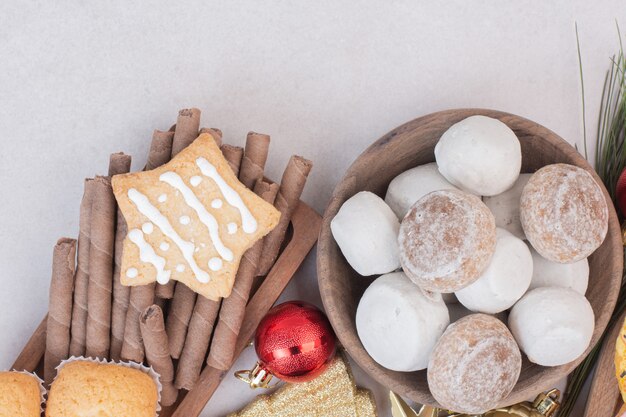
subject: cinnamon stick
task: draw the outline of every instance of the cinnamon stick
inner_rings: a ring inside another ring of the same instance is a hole
[[[200,374],[207,352],[220,306],[220,301],[216,301],[210,300],[202,296],[198,296],[188,328],[187,334],[176,372],[176,388],[190,390],[195,384]]]
[[[222,147],[222,132],[220,129],[216,128],[206,128],[204,127],[200,129],[199,134],[208,133],[213,137],[218,147]]]
[[[178,391],[173,384],[174,374],[174,366],[168,348],[168,337],[165,330],[163,314],[162,310],[156,305],[152,305],[143,311],[140,322],[141,333],[143,340],[147,359],[149,364],[160,376],[160,381],[162,385],[161,398],[161,405],[166,407],[174,404],[178,396]]]
[[[277,226],[264,238],[263,253],[257,275],[266,275],[274,264],[277,258],[293,213],[299,203],[302,192],[308,176],[312,167],[312,162],[300,156],[292,156],[283,174],[278,194],[275,202],[275,206],[281,213],[281,217]]]
[[[241,260],[231,295],[223,301],[207,361],[208,365],[216,369],[229,370],[234,360],[235,347],[244,316],[246,307],[259,263],[263,246],[263,241],[259,240],[249,249],[245,252]],[[272,205],[278,193],[279,185],[259,179],[254,188],[254,192]]]
[[[75,276],[73,308],[72,312],[70,349],[69,354],[72,356],[82,356],[85,352],[87,313],[87,299],[89,276],[89,259],[91,227],[91,212],[94,188],[95,184],[94,179],[89,178],[84,181],[84,192],[80,207],[77,265]]]
[[[114,251],[113,289],[113,300],[111,316],[111,337],[110,358],[114,360],[119,360],[123,342],[125,324],[130,294],[130,288],[121,284],[120,276],[123,242],[127,232],[127,226],[123,216],[118,206],[116,217],[116,221]],[[111,155],[109,165],[109,176],[126,173],[130,171],[131,163],[131,156],[120,152]]]
[[[76,239],[62,238],[56,242],[53,253],[52,276],[49,294],[49,304],[46,337],[46,348],[44,360],[44,377],[46,384],[50,384],[56,375],[56,368],[60,362],[68,357],[70,341],[70,327],[72,312],[72,298],[73,294],[76,259]]]
[[[175,359],[179,359],[182,352],[186,337],[189,323],[194,308],[196,297],[196,293],[180,282],[178,282],[175,289],[175,293],[171,303],[169,312],[166,323],[166,328],[169,340],[170,354]]]
[[[239,176],[240,167],[244,151],[241,147],[225,144],[220,147],[223,154],[229,165],[235,174],[235,175]]]
[[[270,136],[265,134],[249,132],[247,136],[245,148],[240,168],[239,179],[248,189],[253,189],[257,180],[263,178],[264,169],[268,154],[270,141]]]
[[[116,205],[109,177],[96,177],[91,214],[91,239],[89,263],[88,308],[86,348],[86,355],[90,357],[108,357],[110,345],[111,311],[113,261],[113,255],[115,235],[115,225]]]
[[[129,360],[137,362],[142,362],[145,354],[144,349],[144,344],[141,337],[140,320],[141,315],[144,310],[154,303],[155,296],[155,283],[144,285],[131,287],[129,307],[127,311],[121,355],[122,360]]]
[[[198,136],[201,111],[196,108],[191,108],[189,109],[184,109],[179,111],[173,141],[171,157],[175,156],[194,141]]]

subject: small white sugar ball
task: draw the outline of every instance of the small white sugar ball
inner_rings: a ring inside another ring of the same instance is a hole
[[[468,286],[455,293],[460,303],[472,311],[493,314],[499,313],[513,306],[526,292],[530,284],[533,273],[533,260],[527,245],[521,240],[502,228],[497,228],[497,239],[495,252],[487,268],[481,275],[479,279]]]
[[[544,366],[556,366],[568,363],[580,357],[589,346],[594,330],[594,315],[591,305],[585,297],[572,289],[557,287],[541,287],[528,292],[511,310],[508,321],[510,329],[522,351],[526,354],[531,362]]]
[[[572,263],[564,264],[551,261],[541,256],[532,246],[530,249],[534,264],[532,280],[529,289],[552,286],[570,288],[584,296],[588,287],[589,271],[589,264],[587,258]]]
[[[390,183],[385,197],[385,201],[395,213],[399,219],[403,219],[411,206],[425,195],[433,191],[458,188],[449,183],[441,174],[436,163],[430,163],[407,170],[396,177]]]
[[[441,137],[435,148],[435,156],[441,173],[450,183],[476,195],[491,196],[499,194],[510,188],[518,177],[521,169],[521,147],[518,139],[514,132],[505,124],[499,120],[483,116],[471,116],[451,126]]]
[[[387,273],[400,268],[399,252],[397,238],[400,225],[397,217],[385,202],[378,196],[370,192],[363,191],[356,194],[345,202],[331,222],[331,230],[334,238],[348,262],[357,273],[364,276]]]
[[[517,237],[524,240],[526,239],[520,220],[520,200],[522,191],[532,174],[521,174],[511,188],[498,195],[483,198],[483,201],[494,215],[497,227],[503,228],[510,232]]]
[[[427,296],[402,271],[380,276],[368,287],[358,305],[356,316],[356,324],[358,335],[366,350],[374,360],[382,366],[391,370],[407,372],[426,369],[432,350],[449,323],[448,310],[440,295],[431,293]]]

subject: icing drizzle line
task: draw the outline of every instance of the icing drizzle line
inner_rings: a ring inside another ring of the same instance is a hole
[[[160,175],[159,179],[180,191],[187,205],[194,209],[200,220],[208,228],[210,237],[215,248],[219,254],[225,261],[233,261],[233,252],[223,244],[219,235],[219,225],[215,217],[210,214],[191,189],[187,186],[179,175],[174,172],[169,171]]]
[[[128,197],[134,203],[138,210],[160,229],[161,231],[179,247],[183,256],[191,268],[199,282],[206,283],[210,282],[210,277],[208,273],[198,267],[193,256],[194,244],[181,238],[171,225],[167,218],[154,206],[150,202],[146,196],[134,188],[128,189]]]
[[[140,229],[131,229],[128,234],[129,239],[139,248],[140,257],[141,261],[149,263],[153,265],[157,271],[157,282],[163,285],[170,281],[171,271],[165,271],[166,260],[162,257],[156,254],[156,253],[151,245],[145,241],[143,233]]]
[[[231,188],[217,171],[217,169],[209,161],[202,157],[196,158],[196,164],[200,169],[203,175],[212,179],[217,185],[227,202],[239,210],[242,220],[242,228],[245,233],[249,234],[254,233],[257,229],[257,222],[237,192]]]

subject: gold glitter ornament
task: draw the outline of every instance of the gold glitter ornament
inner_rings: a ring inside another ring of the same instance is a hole
[[[560,391],[556,388],[545,393],[539,394],[533,403],[527,402],[523,402],[515,405],[494,410],[487,412],[482,416],[487,417],[553,417],[560,406],[559,399],[560,395]],[[454,415],[457,417],[471,417],[468,415]]]
[[[376,417],[376,406],[372,394],[367,390],[357,388],[347,360],[344,355],[339,353],[325,372],[311,381],[302,383],[286,384],[270,395],[261,395],[239,412],[231,414],[228,417],[369,417]]]
[[[390,391],[390,397],[393,417],[436,417],[443,413],[449,417],[554,417],[560,405],[559,401],[560,391],[555,388],[545,393],[539,394],[533,402],[524,402],[510,406],[489,411],[483,414],[477,415],[460,414],[431,407],[425,405],[420,409],[419,413],[411,408],[398,396],[394,393]]]
[[[393,417],[438,417],[438,409],[425,405],[422,406],[419,413],[414,410],[400,397],[396,394],[390,390],[391,413]]]

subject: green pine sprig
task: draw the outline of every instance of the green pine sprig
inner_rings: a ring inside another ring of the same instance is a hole
[[[616,26],[619,39],[619,53],[611,58],[610,67],[606,75],[603,88],[596,141],[595,169],[606,186],[614,204],[616,203],[616,187],[619,177],[626,166],[626,64],[619,25]],[[585,359],[574,371],[570,376],[562,405],[558,417],[569,417],[578,398],[585,382],[593,369],[598,357],[606,334],[609,330],[621,316],[626,309],[626,274],[622,279],[622,284],[616,307],[605,331],[600,340]],[[583,129],[585,129],[585,120],[584,90],[582,64],[578,31],[576,26],[576,34],[583,99]],[[586,132],[584,136],[585,157],[587,157]]]

